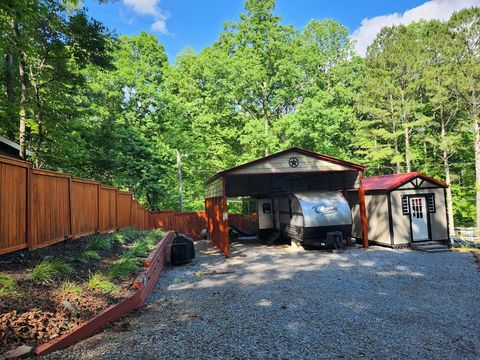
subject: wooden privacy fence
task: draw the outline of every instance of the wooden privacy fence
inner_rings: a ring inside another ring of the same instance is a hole
[[[201,229],[207,229],[208,236],[224,253],[229,251],[227,222],[218,216],[226,212],[226,205],[221,201],[206,199],[206,210],[210,215],[211,221],[207,224],[206,211],[193,212],[178,212],[168,211],[152,212],[142,207],[133,197],[131,193],[120,191],[113,187],[103,185],[96,181],[76,178],[70,175],[46,170],[33,169],[30,163],[0,156],[0,255],[22,249],[35,249],[69,239],[73,239],[94,234],[98,232],[102,233],[128,227],[133,227],[144,230],[158,228],[184,233],[195,240],[201,239]],[[244,225],[243,216],[230,213],[228,222],[243,229]]]
[[[68,174],[43,170],[33,169],[30,163],[0,156],[0,254],[11,252],[22,249],[33,249],[45,246],[71,238],[77,238],[93,234],[97,232],[106,232],[125,227],[135,227],[141,229],[151,229],[150,211],[145,209],[134,200],[131,193],[120,191],[113,187],[105,186],[95,181],[75,178]]]

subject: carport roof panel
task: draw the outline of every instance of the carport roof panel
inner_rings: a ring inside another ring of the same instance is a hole
[[[362,171],[366,168],[364,166],[342,160],[296,147],[288,149],[229,169],[217,173],[206,182],[209,183],[223,175],[225,176],[232,175],[240,175],[274,173],[278,174],[285,173],[298,173],[303,171],[311,173],[316,172],[347,171]]]
[[[446,183],[428,176],[419,172],[408,172],[410,173],[384,175],[368,177],[363,179],[363,186],[366,191],[380,190],[384,190],[389,191],[399,187],[403,185],[413,179],[418,177],[422,179],[433,183],[439,186],[445,188],[449,186]]]

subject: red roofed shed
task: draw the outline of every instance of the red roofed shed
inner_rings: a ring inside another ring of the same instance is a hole
[[[411,173],[386,175],[369,177],[363,180],[363,186],[365,190],[365,203],[368,222],[368,241],[393,247],[405,247],[414,242],[437,241],[447,244],[449,243],[449,234],[445,190],[449,186],[441,181],[428,176],[419,172],[409,172]],[[361,239],[359,207],[356,203],[356,195],[349,198],[354,220],[352,233],[354,237]],[[352,189],[349,193],[353,194],[358,190]]]

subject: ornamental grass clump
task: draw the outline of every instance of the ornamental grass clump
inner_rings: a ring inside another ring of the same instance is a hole
[[[65,260],[61,259],[53,259],[47,258],[40,263],[36,265],[32,271],[31,276],[34,281],[47,285],[53,283],[55,278],[66,275],[74,273],[73,267],[68,264]]]

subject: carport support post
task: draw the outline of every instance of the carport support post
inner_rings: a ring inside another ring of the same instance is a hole
[[[220,234],[221,238],[221,242],[223,245],[223,251],[226,258],[230,257],[230,247],[228,229],[228,206],[226,192],[226,178],[223,174],[222,179],[222,190],[221,211]]]
[[[363,185],[363,173],[361,170],[359,173],[359,184],[358,195],[360,210],[361,229],[362,235],[363,245],[364,249],[369,247],[368,234],[368,226],[366,213],[365,198],[365,193]]]

